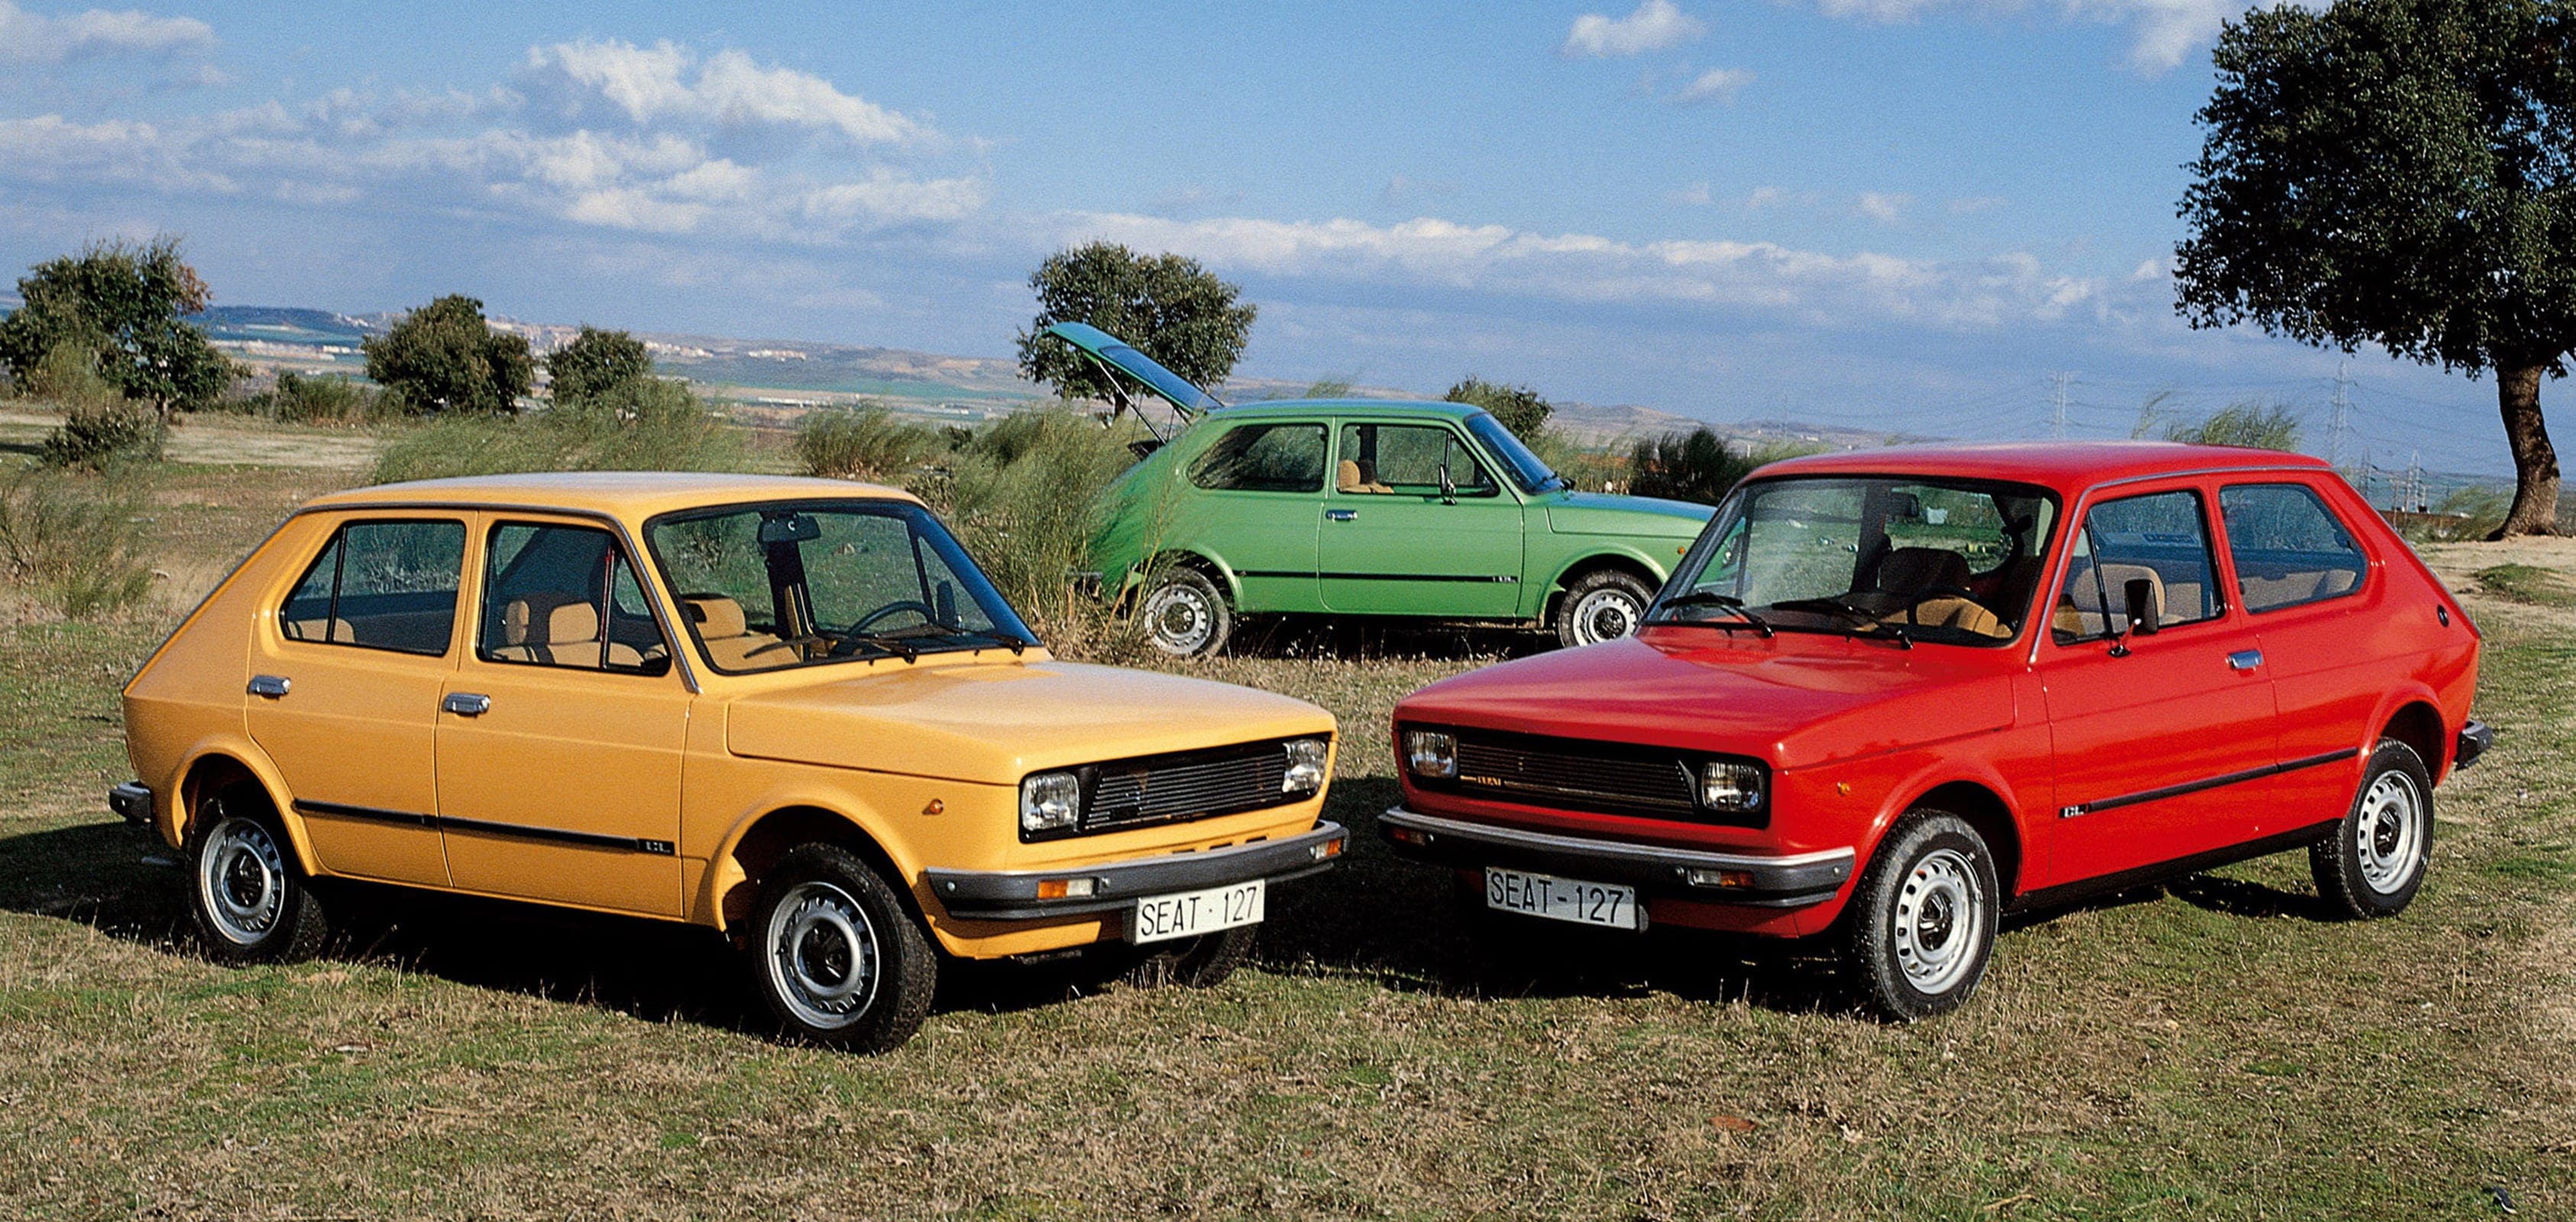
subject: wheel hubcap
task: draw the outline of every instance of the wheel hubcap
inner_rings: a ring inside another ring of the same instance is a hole
[[[2357,816],[2355,843],[2360,870],[2366,884],[2382,895],[2402,890],[2417,871],[2423,845],[2423,801],[2413,779],[2402,772],[2392,771],[2378,776],[2363,797]]]
[[[1179,655],[1192,654],[1205,645],[1213,628],[1214,616],[1202,593],[1190,587],[1176,584],[1162,587],[1149,596],[1144,609],[1144,616],[1155,644],[1166,652]]]
[[[1642,610],[1637,600],[1627,592],[1612,587],[1588,592],[1576,605],[1572,618],[1578,645],[1625,638],[1634,632]]]
[[[201,904],[219,933],[235,943],[246,945],[258,942],[275,928],[283,909],[287,877],[281,854],[273,838],[259,823],[229,816],[210,831],[197,867]]]
[[[1911,985],[1925,994],[1941,994],[1960,985],[1974,965],[1987,921],[1980,882],[1968,857],[1955,849],[1937,849],[1916,863],[1898,896],[1894,925],[1894,940],[1897,959]]]
[[[791,889],[774,910],[768,927],[768,972],[780,998],[801,1021],[817,1029],[833,1029],[855,1023],[871,1004],[879,973],[878,941],[868,917],[848,891],[827,882],[808,882]]]

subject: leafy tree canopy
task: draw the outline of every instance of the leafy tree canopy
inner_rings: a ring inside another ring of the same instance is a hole
[[[1470,374],[1451,387],[1444,396],[1445,401],[1470,404],[1484,408],[1509,430],[1526,442],[1538,437],[1555,407],[1530,387],[1490,382]]]
[[[575,339],[545,358],[554,399],[561,404],[590,400],[625,381],[652,375],[653,362],[643,343],[624,330],[603,330],[584,325]]]
[[[94,352],[96,374],[123,395],[161,410],[192,410],[212,403],[232,381],[234,370],[201,330],[182,319],[207,308],[210,293],[204,281],[180,256],[178,239],[162,237],[139,243],[119,239],[94,243],[79,253],[38,264],[17,286],[25,305],[0,322],[0,360],[22,384],[29,381],[57,347]]]
[[[2177,250],[2178,310],[2196,327],[2254,322],[2270,332],[2351,352],[2369,343],[2430,365],[2497,374],[2500,406],[2520,479],[2505,534],[2550,529],[2560,480],[2537,400],[2542,376],[2562,376],[2576,340],[2576,10],[2562,0],[2342,0],[2328,8],[2256,7],[2224,31],[2213,55],[2219,84],[2198,117],[2206,138],[2180,211],[2193,233]]]
[[[1109,387],[1097,365],[1066,343],[1044,336],[1045,328],[1060,322],[1081,322],[1106,330],[1193,384],[1212,389],[1223,382],[1243,354],[1258,307],[1240,301],[1241,287],[1217,278],[1195,260],[1174,254],[1142,255],[1120,244],[1096,242],[1050,255],[1028,279],[1041,307],[1030,328],[1016,337],[1023,376],[1050,386],[1063,398],[1109,398]]]
[[[529,392],[534,362],[525,336],[492,331],[483,316],[481,301],[462,295],[448,295],[411,312],[385,335],[364,341],[368,375],[413,412],[512,412],[517,398]]]

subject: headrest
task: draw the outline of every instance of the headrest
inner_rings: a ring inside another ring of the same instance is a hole
[[[1339,460],[1337,468],[1337,484],[1338,490],[1346,493],[1359,491],[1367,481],[1358,462],[1350,459]]]
[[[510,646],[544,645],[553,643],[597,639],[599,626],[596,608],[572,595],[563,593],[543,593],[512,600],[505,604],[502,621],[503,644]],[[542,617],[542,637],[532,630]]]
[[[594,641],[599,637],[600,622],[597,608],[586,602],[572,602],[556,607],[550,615],[546,644],[553,645]]]
[[[1965,587],[1971,577],[1964,557],[1956,552],[1937,548],[1903,547],[1891,551],[1880,564],[1878,585],[1881,590],[1908,596],[1917,595],[1938,586]]]
[[[746,613],[737,600],[721,594],[693,594],[683,596],[682,602],[691,620],[697,625],[700,636],[705,639],[719,639],[745,635],[748,631]]]

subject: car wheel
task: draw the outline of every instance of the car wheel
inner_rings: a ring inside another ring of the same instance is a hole
[[[1173,657],[1207,657],[1221,651],[1232,629],[1232,615],[1222,592],[1208,576],[1195,568],[1176,566],[1163,573],[1138,606],[1150,642],[1160,651]]]
[[[1148,988],[1171,986],[1206,989],[1220,984],[1248,959],[1258,931],[1256,926],[1241,926],[1231,929],[1187,939],[1145,951],[1121,974],[1121,981],[1132,986]]]
[[[1888,833],[1852,895],[1842,951],[1845,968],[1861,1007],[1898,1021],[1920,1019],[1955,1009],[1972,994],[1988,965],[1999,916],[1999,885],[1990,849],[1976,829],[1954,815],[1930,810],[1913,812]]]
[[[211,797],[199,811],[186,846],[186,875],[191,911],[202,942],[212,958],[229,963],[278,962],[309,958],[321,950],[329,935],[330,923],[325,907],[295,863],[289,843],[264,800],[236,787]]]
[[[2393,740],[2382,740],[2371,755],[2352,806],[2329,838],[2310,846],[2311,869],[2320,895],[2337,914],[2358,919],[2392,916],[2406,909],[2419,888],[2429,865],[2434,826],[2431,779],[2422,759],[2409,745]]]
[[[871,1053],[890,1050],[906,1042],[928,1014],[937,983],[934,951],[890,884],[859,857],[835,845],[808,844],[791,851],[766,873],[750,923],[752,968],[757,989],[789,1037]]]
[[[1555,628],[1561,644],[1569,648],[1623,638],[1635,633],[1654,594],[1643,581],[1622,571],[1602,570],[1585,575],[1572,584],[1560,600]]]

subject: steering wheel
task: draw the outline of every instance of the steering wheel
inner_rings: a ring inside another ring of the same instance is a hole
[[[930,605],[918,600],[900,600],[879,607],[863,616],[848,628],[832,635],[833,643],[828,651],[831,656],[844,656],[855,651],[865,643],[862,638],[871,626],[882,620],[906,611],[918,614],[927,623],[937,623],[937,611]]]

